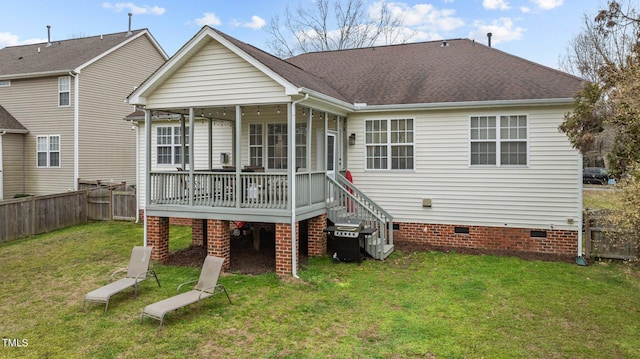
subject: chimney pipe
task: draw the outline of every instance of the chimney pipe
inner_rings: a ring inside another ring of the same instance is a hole
[[[48,37],[48,41],[46,46],[48,47],[52,45],[51,42],[51,26],[49,25],[47,25]]]
[[[132,14],[130,11],[128,14],[129,21],[128,22],[128,29],[127,36],[131,35],[132,34],[131,27],[131,22]]]
[[[488,34],[487,32],[488,42],[488,47],[489,47],[493,46],[491,44],[492,33],[490,31]]]

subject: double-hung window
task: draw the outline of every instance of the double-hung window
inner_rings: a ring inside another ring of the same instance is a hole
[[[287,123],[272,123],[265,126],[262,124],[249,124],[249,163],[251,166],[262,167],[266,160],[267,169],[288,169],[288,144]],[[307,130],[305,123],[297,123],[295,127],[296,145],[295,155],[297,168],[306,168],[306,152]],[[266,141],[263,140],[264,130],[266,126]],[[264,156],[266,151],[266,159]]]
[[[381,119],[379,120],[365,120],[365,129],[366,163],[366,169],[389,169],[393,170],[414,169],[415,148],[414,139],[414,119]]]
[[[48,136],[37,136],[36,140],[37,152],[37,167],[42,168],[60,167],[60,135],[50,135]]]
[[[70,106],[70,76],[58,77],[58,106],[63,107]]]
[[[502,115],[498,116],[472,116],[470,120],[470,165],[507,166],[517,165],[524,166],[528,165],[528,127],[526,115]]]
[[[181,159],[182,147],[182,143],[181,126],[164,126],[157,128],[157,165],[182,165]],[[185,164],[189,164],[189,152],[188,150],[190,141],[189,140],[189,127],[185,126]]]

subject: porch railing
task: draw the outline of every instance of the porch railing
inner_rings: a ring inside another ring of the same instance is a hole
[[[393,217],[386,211],[358,189],[343,176],[336,172],[336,180],[327,175],[328,190],[327,207],[327,215],[330,220],[334,222],[346,219],[355,219],[363,221],[365,226],[371,227],[377,229],[376,233],[365,241],[365,250],[376,259],[385,259],[393,250]]]
[[[254,208],[263,209],[288,209],[288,185],[286,173],[267,173],[255,172],[238,174],[234,173],[207,172],[197,171],[191,179],[189,172],[154,172],[150,174],[151,183],[150,204],[166,204],[192,206]],[[325,202],[324,171],[299,173],[296,174],[296,206],[301,207]]]

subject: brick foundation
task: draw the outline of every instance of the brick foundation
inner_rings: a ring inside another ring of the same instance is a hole
[[[224,258],[223,270],[227,270],[230,265],[230,240],[229,221],[213,219],[207,221],[207,249],[208,255]]]
[[[163,217],[149,216],[147,219],[147,245],[153,247],[151,259],[159,261],[164,261],[168,259],[169,255],[169,217]]]
[[[325,213],[321,215],[308,220],[308,256],[324,256],[327,252],[327,239],[326,234],[322,231],[326,228],[327,222],[327,217]]]
[[[510,253],[514,252],[546,254],[557,256],[576,256],[578,231],[496,227],[432,224],[410,223],[398,223],[400,230],[394,230],[394,242],[404,241],[422,244],[438,248],[446,248],[453,249],[457,248],[485,250],[489,252],[501,252]],[[455,233],[457,226],[460,232],[468,229],[468,233]],[[539,236],[546,234],[546,237]]]
[[[195,246],[203,246],[204,242],[204,233],[206,220],[200,219],[192,219],[192,225],[191,223],[192,231],[192,245]]]
[[[276,273],[279,276],[290,276],[293,268],[291,234],[291,225],[288,223],[276,223],[275,226]],[[298,230],[298,223],[296,223],[296,254],[299,250]],[[299,261],[296,259],[296,271],[299,267]]]

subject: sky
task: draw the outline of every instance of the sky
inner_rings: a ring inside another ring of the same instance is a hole
[[[130,2],[79,0],[19,0],[0,3],[0,48],[47,41],[47,25],[51,26],[51,40],[59,40],[127,31],[129,19],[127,13],[132,12],[132,29],[147,28],[168,55],[172,56],[206,24],[263,50],[268,51],[266,28],[273,17],[299,5],[313,6],[314,0],[134,0]],[[606,7],[606,0],[436,0],[398,1],[386,0],[390,11],[401,19],[406,31],[413,35],[411,42],[468,38],[487,45],[487,33],[492,32],[492,47],[553,68],[559,68],[559,59],[565,54],[571,39],[581,31],[585,15],[593,18],[599,9]],[[379,0],[364,0],[368,9],[379,5]]]

